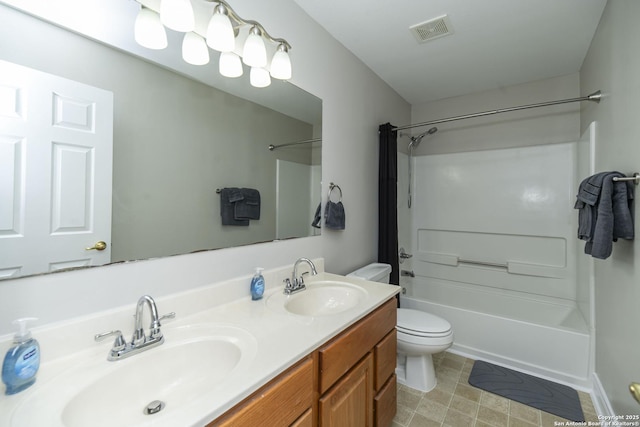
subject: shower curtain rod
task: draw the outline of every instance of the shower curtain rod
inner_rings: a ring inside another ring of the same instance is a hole
[[[317,142],[321,142],[323,140],[320,138],[314,138],[316,139],[312,139],[301,141],[288,143],[277,145],[270,144],[268,147],[269,150],[272,151],[275,149],[283,147],[301,144],[304,144]]]
[[[549,106],[575,102],[588,101],[599,103],[602,96],[600,90],[583,97],[566,99],[539,103],[507,108],[503,108],[476,113],[457,116],[430,121],[421,123],[402,126],[398,127],[394,127],[394,131],[409,129],[417,127],[425,126],[454,121],[479,117],[527,109]]]

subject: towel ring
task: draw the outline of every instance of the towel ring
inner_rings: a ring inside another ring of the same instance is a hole
[[[329,186],[328,197],[327,197],[330,202],[331,200],[331,196],[334,189],[336,189],[338,190],[340,195],[338,201],[333,203],[337,203],[342,201],[342,191],[340,187],[332,182],[331,182]]]

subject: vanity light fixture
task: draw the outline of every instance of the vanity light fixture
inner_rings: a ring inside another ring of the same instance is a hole
[[[209,62],[208,47],[220,52],[219,71],[225,77],[240,77],[243,73],[243,63],[250,67],[250,83],[256,87],[265,87],[269,85],[272,77],[283,80],[291,79],[292,72],[291,62],[288,51],[292,48],[285,39],[271,37],[259,22],[241,19],[224,0],[161,0],[159,10],[153,9],[157,3],[146,0],[137,0],[142,6],[135,23],[135,40],[142,46],[153,49],[164,49],[167,45],[165,27],[185,33],[182,48],[183,60],[194,65],[203,65]],[[213,9],[200,7],[194,9],[192,2],[214,3]],[[200,14],[204,9],[213,14],[209,16],[195,16],[194,10]],[[268,58],[272,54],[270,64]],[[206,31],[200,30],[206,27]]]
[[[161,22],[167,27],[173,30],[181,32],[188,32],[193,31],[195,24],[195,20],[193,8],[190,0],[160,0],[160,14]]]
[[[233,78],[239,77],[243,75],[243,70],[242,63],[240,57],[233,52],[221,52],[219,59],[219,70],[220,74],[226,77]]]
[[[258,27],[255,24],[250,30],[247,38],[244,44],[242,58],[243,63],[251,67],[265,67],[267,64],[267,60],[266,47],[262,38],[262,35]]]
[[[165,29],[161,22],[159,14],[156,12],[143,6],[137,16],[134,25],[134,36],[137,43],[144,47],[151,49],[158,50],[166,48],[168,45],[167,37]]]
[[[226,9],[221,3],[214,7],[214,12],[209,22],[207,29],[206,39],[209,47],[220,52],[230,52],[234,50],[235,46],[235,35],[234,30]]]
[[[251,67],[250,74],[250,82],[252,86],[259,88],[266,87],[270,85],[271,81],[269,72],[265,68],[257,67]]]
[[[271,76],[278,79],[287,80],[291,78],[292,74],[292,70],[290,58],[288,54],[288,50],[285,44],[281,43],[278,47],[272,59],[271,64]]]
[[[201,36],[194,32],[187,32],[184,36],[182,47],[182,56],[185,62],[195,65],[206,65],[209,61],[209,51],[206,42]]]

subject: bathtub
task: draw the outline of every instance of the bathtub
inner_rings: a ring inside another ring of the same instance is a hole
[[[454,331],[454,343],[449,351],[475,359],[484,360],[584,390],[591,390],[590,369],[591,340],[589,328],[575,302],[521,293],[510,293],[490,288],[437,280],[418,276],[414,278],[402,278],[403,293],[400,299],[400,306],[424,311],[435,314],[449,321]]]

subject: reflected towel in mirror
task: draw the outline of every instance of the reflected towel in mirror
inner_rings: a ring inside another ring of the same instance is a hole
[[[315,228],[321,228],[321,222],[322,218],[321,213],[321,203],[319,203],[315,212],[313,222],[312,220],[311,226]]]
[[[235,205],[234,216],[236,220],[248,219],[249,220],[256,220],[260,219],[261,198],[258,190],[249,188],[241,188],[240,190],[242,197],[235,201]]]
[[[236,201],[241,200],[239,198],[242,194],[239,188],[224,188],[220,190],[220,212],[222,221],[222,225],[241,226],[249,226],[249,219],[235,219],[235,207]]]

